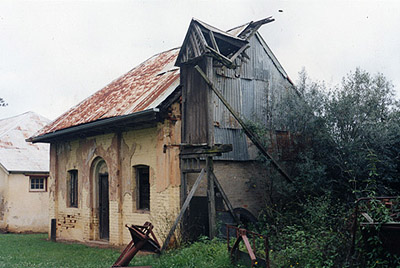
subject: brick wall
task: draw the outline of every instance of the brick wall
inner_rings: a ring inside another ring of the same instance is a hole
[[[268,185],[267,170],[258,163],[254,161],[214,161],[214,172],[218,180],[222,186],[230,201],[233,207],[241,207],[245,208],[251,212],[256,216],[264,207],[265,201],[268,197],[267,195],[268,191],[267,189]],[[195,194],[197,196],[206,196],[207,184],[206,178],[203,180]],[[188,187],[190,190],[198,174],[190,174],[188,177]]]
[[[68,240],[87,241],[99,239],[98,191],[95,173],[96,165],[100,160],[104,160],[107,166],[109,182],[109,244],[122,245],[130,242],[130,236],[125,224],[136,224],[141,225],[150,220],[155,226],[155,232],[159,238],[164,237],[170,220],[175,218],[179,210],[180,200],[179,191],[180,187],[179,148],[169,145],[180,144],[180,121],[165,120],[165,122],[152,128],[102,135],[78,140],[60,142],[51,146],[51,179],[49,179],[50,199],[50,218],[57,218],[57,237]],[[145,165],[150,167],[150,211],[145,211],[136,210],[136,179],[133,168],[137,165]],[[78,170],[78,208],[71,208],[67,206],[68,189],[67,185],[68,173],[72,168]],[[164,145],[167,145],[168,149],[164,151]],[[175,109],[180,105],[174,105]]]

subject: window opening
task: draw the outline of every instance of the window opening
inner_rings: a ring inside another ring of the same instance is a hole
[[[30,191],[34,191],[41,192],[39,191],[45,192],[47,189],[47,177],[39,177],[31,176],[30,179]]]
[[[137,187],[137,209],[144,210],[149,210],[150,208],[150,193],[149,172],[149,167],[147,166],[139,166],[141,167],[136,167]]]
[[[76,170],[71,170],[67,173],[69,173],[68,188],[68,206],[71,207],[78,207],[78,171]]]

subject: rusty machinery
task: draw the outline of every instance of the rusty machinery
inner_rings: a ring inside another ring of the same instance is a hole
[[[128,244],[112,267],[127,267],[132,259],[140,250],[149,252],[160,253],[160,245],[153,232],[153,226],[150,222],[146,222],[143,226],[137,225],[126,226],[130,232],[132,239],[130,243]],[[141,266],[136,268],[149,268],[152,266]]]
[[[230,255],[232,261],[239,261],[239,259],[245,261],[253,267],[261,267],[270,268],[269,259],[269,254],[268,247],[269,249],[268,241],[267,237],[263,235],[230,225],[226,225],[227,227],[227,241],[228,251]],[[264,258],[257,257],[257,253],[256,242],[257,238],[261,244],[263,248],[263,252]],[[247,252],[240,251],[239,247],[242,240],[247,251]],[[236,239],[232,247],[230,244],[230,236],[234,236]],[[249,238],[252,242],[250,244]]]
[[[350,254],[354,254],[356,241],[356,233],[358,229],[361,229],[362,235],[364,239],[368,239],[371,231],[377,234],[381,240],[383,248],[387,251],[394,254],[400,254],[400,203],[399,205],[400,196],[390,196],[388,197],[368,197],[360,198],[356,201],[355,205],[354,220],[352,228],[352,244]],[[380,222],[375,219],[369,214],[372,207],[371,201],[380,201],[388,210],[392,219],[392,222]],[[358,222],[359,215],[361,215],[365,222]],[[375,228],[379,226],[379,231]]]
[[[249,231],[245,229],[229,225],[227,225],[227,240],[228,248],[232,261],[247,260],[251,267],[264,267],[269,268],[269,260],[268,241],[267,237],[260,234]],[[135,255],[140,251],[144,251],[156,253],[161,253],[160,245],[153,232],[153,226],[150,222],[146,222],[143,226],[137,225],[126,226],[130,232],[132,239],[112,266],[112,268],[121,267],[127,267]],[[257,238],[261,242],[263,249],[264,256],[263,258],[256,256],[256,242]],[[247,253],[240,251],[239,247],[242,240],[247,251]],[[236,239],[232,247],[230,244],[231,236],[234,236]],[[134,266],[137,268],[151,268],[151,266]],[[249,238],[252,243],[250,244]]]

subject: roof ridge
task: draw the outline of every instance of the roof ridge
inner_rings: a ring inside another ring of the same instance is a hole
[[[232,38],[235,38],[243,40],[243,39],[234,35],[233,35],[227,31],[223,30],[220,29],[216,27],[202,21],[196,18],[192,18],[192,21],[196,22],[203,26],[204,27],[208,28],[220,34],[225,35]]]

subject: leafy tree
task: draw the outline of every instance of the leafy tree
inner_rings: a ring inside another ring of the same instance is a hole
[[[376,264],[381,262],[380,256],[360,249],[363,254],[354,259],[354,263],[349,264],[350,232],[355,199],[362,196],[397,195],[400,191],[400,104],[395,98],[393,85],[380,73],[373,75],[358,68],[344,77],[340,85],[330,88],[323,83],[310,81],[305,71],[301,72],[297,88],[301,97],[288,95],[283,99],[275,113],[271,115],[279,125],[273,127],[289,131],[296,137],[297,157],[291,164],[295,166],[294,183],[288,183],[280,178],[273,180],[275,198],[266,204],[265,211],[261,218],[260,229],[266,231],[270,238],[272,262],[278,267],[298,266],[305,267],[376,267],[364,265],[370,261]],[[382,267],[395,267],[390,263],[399,263],[399,258]],[[266,134],[262,131],[257,131],[261,135]]]
[[[393,194],[398,192],[400,167],[399,163],[400,149],[400,104],[395,98],[393,85],[380,73],[372,75],[365,71],[358,68],[344,77],[341,84],[333,88],[328,88],[322,83],[310,82],[304,69],[300,74],[298,89],[303,98],[288,97],[282,104],[280,118],[290,132],[302,133],[298,142],[304,150],[298,155],[297,168],[298,173],[297,180],[303,190],[314,193],[332,191],[335,195],[354,198],[350,193],[355,193],[358,197],[366,194],[367,180],[371,174],[371,166],[374,166],[376,181],[374,185],[376,194]]]

